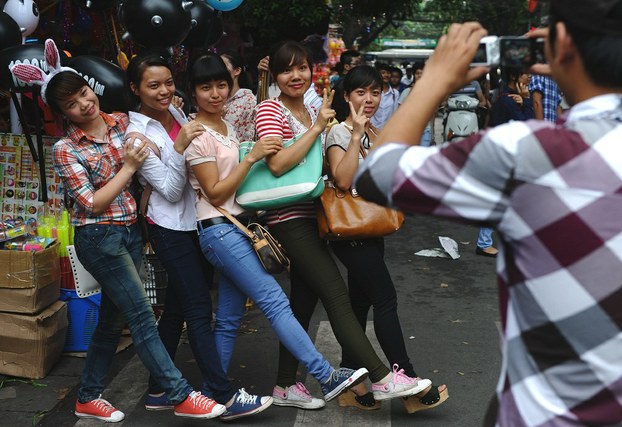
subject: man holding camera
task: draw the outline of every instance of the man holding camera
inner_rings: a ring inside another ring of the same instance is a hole
[[[510,122],[455,143],[437,147],[416,147],[429,116],[444,97],[488,70],[468,67],[486,31],[478,23],[454,24],[440,40],[421,77],[422,84],[416,84],[403,106],[395,113],[357,175],[356,188],[366,199],[412,211],[468,220],[477,224],[490,224],[498,230],[502,242],[497,262],[503,330],[503,364],[497,392],[499,406],[496,422],[499,427],[555,427],[622,424],[622,224],[622,76],[622,0],[551,0],[549,30],[535,30],[529,37],[545,37],[546,64],[533,66],[531,72],[552,75],[573,106],[563,122],[554,123],[541,121]]]

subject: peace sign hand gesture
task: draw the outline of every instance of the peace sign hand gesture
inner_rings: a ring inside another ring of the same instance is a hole
[[[350,115],[352,119],[352,127],[353,129],[352,134],[353,138],[362,138],[368,129],[369,128],[370,120],[364,113],[364,104],[361,105],[358,112],[356,111],[352,102],[350,100],[349,104],[350,110]]]
[[[335,117],[336,113],[331,107],[334,95],[334,90],[331,90],[329,94],[326,88],[323,91],[323,98],[322,105],[318,114],[314,127],[320,132],[324,131],[329,121]]]

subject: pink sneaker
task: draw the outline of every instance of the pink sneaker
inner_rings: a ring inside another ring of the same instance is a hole
[[[107,422],[119,422],[123,420],[125,416],[124,413],[113,407],[109,402],[102,398],[98,398],[85,403],[82,403],[76,400],[75,411],[75,415],[81,418],[92,418]]]
[[[377,383],[372,384],[373,397],[378,401],[392,399],[392,398],[409,396],[417,394],[429,387],[433,383],[428,379],[416,378],[412,378],[406,375],[403,369],[399,369],[398,365],[394,364],[391,380],[385,384]]]
[[[304,409],[319,409],[325,406],[325,400],[313,397],[303,383],[298,382],[291,386],[284,388],[277,386],[274,387],[272,395],[274,405],[279,406],[287,406],[296,407]]]

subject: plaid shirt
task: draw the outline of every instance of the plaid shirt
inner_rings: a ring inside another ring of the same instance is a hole
[[[529,91],[533,92],[537,91],[542,93],[542,101],[544,117],[544,120],[554,122],[557,120],[557,108],[562,99],[560,90],[557,84],[551,77],[547,76],[533,75],[530,81],[529,87]]]
[[[130,180],[124,190],[113,201],[101,215],[94,216],[92,211],[95,192],[107,184],[122,167],[124,159],[124,135],[129,123],[127,115],[120,113],[107,114],[100,113],[108,127],[107,137],[105,141],[95,139],[75,126],[70,124],[66,136],[54,145],[53,154],[55,170],[62,180],[68,194],[75,201],[74,212],[72,223],[77,226],[112,220],[130,223],[136,221],[136,203],[129,191]]]
[[[356,179],[357,188],[363,196],[379,203],[395,205],[406,210],[494,225],[502,239],[497,265],[504,333],[502,370],[497,392],[500,403],[497,425],[501,427],[559,427],[593,425],[622,425],[622,203],[622,95],[603,95],[584,102],[571,109],[566,122],[557,124],[539,121],[511,122],[457,143],[428,148],[389,144],[372,153],[358,172]]]

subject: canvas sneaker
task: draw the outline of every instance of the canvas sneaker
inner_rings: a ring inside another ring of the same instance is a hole
[[[279,406],[287,406],[296,407],[304,409],[319,409],[325,407],[325,400],[313,397],[303,383],[298,382],[291,386],[283,388],[279,386],[274,387],[272,395],[274,405]]]
[[[223,414],[226,409],[224,405],[220,405],[215,401],[203,395],[197,391],[193,391],[184,401],[176,405],[175,404],[174,413],[177,416],[193,418],[202,418],[204,419],[215,418]]]
[[[125,414],[115,408],[107,401],[101,397],[82,404],[78,399],[75,406],[75,415],[81,418],[92,418],[107,422],[119,422],[123,420],[125,416]]]
[[[393,376],[391,380],[385,384],[375,383],[372,384],[372,390],[374,398],[378,401],[391,399],[393,398],[410,396],[421,392],[431,385],[431,381],[429,379],[415,378],[410,377],[405,374],[403,369],[399,369],[399,365],[395,364],[393,366]]]
[[[226,421],[233,420],[239,418],[256,414],[265,410],[273,403],[273,397],[252,395],[246,392],[244,388],[240,388],[233,397],[233,402],[220,417],[221,420]]]
[[[145,399],[145,409],[151,411],[169,410],[174,409],[174,404],[170,401],[165,393],[159,396],[152,396],[148,394]]]
[[[364,368],[361,368],[355,371],[347,368],[340,368],[333,371],[326,382],[322,383],[321,386],[325,401],[327,402],[338,396],[342,392],[348,388],[353,386],[364,380],[368,375],[368,370]]]

